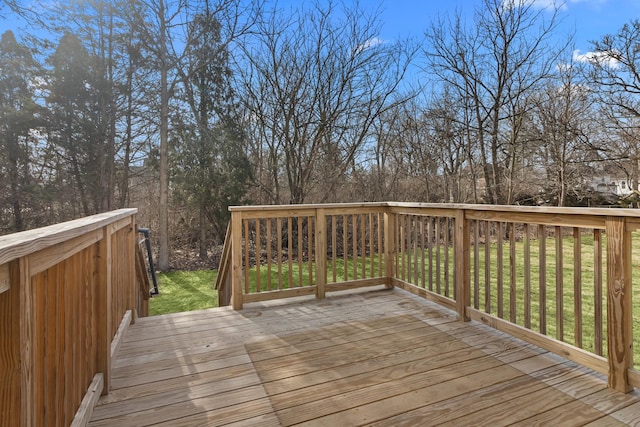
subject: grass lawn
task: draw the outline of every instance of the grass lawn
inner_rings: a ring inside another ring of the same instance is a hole
[[[177,271],[158,274],[158,284],[160,294],[153,296],[150,300],[150,315],[155,315],[196,310],[208,308],[217,307],[218,303],[217,292],[212,288],[218,272],[211,270],[201,270],[199,271]]]
[[[583,349],[594,351],[595,318],[594,265],[593,236],[585,233],[581,237],[580,252],[581,297],[578,304],[574,297],[574,241],[572,235],[562,238],[563,263],[562,268],[562,307],[563,335],[559,336],[557,328],[558,311],[556,293],[556,241],[552,238],[545,239],[544,244],[546,255],[544,259],[545,275],[542,285],[546,294],[544,300],[540,300],[540,242],[532,238],[528,249],[530,262],[530,307],[531,329],[540,331],[540,320],[541,302],[545,302],[546,334],[575,345],[576,319],[574,308],[579,304],[582,321],[581,335]],[[150,300],[150,314],[153,315],[217,307],[217,293],[212,287],[218,272],[211,270],[162,273],[158,274],[160,294]],[[289,264],[285,261],[279,274],[275,262],[271,267],[270,275],[266,265],[262,265],[259,270],[261,292],[267,290],[270,280],[272,289],[277,289],[278,275],[282,277],[282,287],[286,289],[309,282],[309,262],[291,262],[291,274],[289,274]],[[640,357],[640,238],[640,233],[633,233],[633,266],[634,338],[635,364],[639,367]],[[523,326],[525,315],[524,262],[526,249],[523,241],[517,241],[516,246],[516,323]],[[493,242],[489,245],[491,254],[489,264],[490,271],[489,302],[491,314],[496,314],[498,304],[497,297],[497,244]],[[504,317],[508,320],[510,299],[509,284],[509,241],[503,243],[503,303]],[[484,285],[485,253],[483,244],[479,250],[477,263],[480,286],[477,290],[477,298],[480,308],[484,309],[487,302],[485,296],[487,289]],[[606,357],[606,266],[603,270],[603,293],[602,298],[604,351]],[[257,268],[249,269],[249,292],[255,292],[257,287]],[[449,285],[452,294],[454,281],[453,260],[453,249],[449,247]],[[337,282],[344,280],[345,272],[343,259],[337,259],[335,265]],[[475,264],[473,248],[471,254],[471,290],[473,307],[476,294],[474,288]],[[374,257],[374,277],[384,270],[384,264]],[[352,260],[347,260],[347,279],[354,279],[354,264]],[[332,261],[328,260],[327,282],[332,283],[334,274]],[[420,252],[411,254],[411,269],[416,269],[416,261],[423,257]],[[440,276],[444,288],[444,253],[446,249],[442,248]],[[362,278],[362,257],[355,266],[358,278]],[[371,259],[367,259],[364,266],[366,277],[370,275]],[[603,259],[606,263],[606,236],[602,235]],[[420,284],[421,274],[413,272],[411,282]],[[433,256],[433,275],[436,275],[435,250]],[[405,259],[408,274],[409,265],[408,252]],[[421,259],[417,269],[422,270]],[[430,263],[425,259],[425,268]],[[398,268],[402,270],[402,259]]]

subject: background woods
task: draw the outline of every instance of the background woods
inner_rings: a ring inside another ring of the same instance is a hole
[[[559,9],[540,9],[527,0],[483,0],[472,15],[453,14],[426,21],[423,39],[381,40],[379,11],[363,5],[326,1],[290,6],[243,0],[141,0],[27,4],[4,0],[0,20],[19,15],[22,23],[0,37],[0,235],[126,206],[139,207],[141,224],[150,227],[159,247],[159,269],[169,269],[180,252],[195,252],[205,261],[224,237],[229,205],[395,200],[399,201],[574,205],[634,202],[633,193],[621,201],[596,191],[599,178],[616,177],[628,189],[638,189],[640,152],[638,125],[640,84],[637,42],[640,22],[635,20],[595,42],[589,58],[576,56],[570,38],[559,34]]]

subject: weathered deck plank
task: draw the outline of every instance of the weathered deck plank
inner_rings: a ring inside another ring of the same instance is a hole
[[[639,421],[640,395],[636,392],[625,395],[606,388],[606,380],[588,369],[480,324],[458,322],[453,312],[399,290],[381,290],[338,295],[320,301],[312,298],[249,304],[240,313],[223,308],[140,319],[129,330],[114,364],[111,394],[102,398],[94,411],[90,426],[134,426],[157,425],[178,426],[213,425],[247,426],[310,425],[318,426],[353,425],[402,426],[427,425],[457,425],[485,423],[492,425],[576,424],[619,425]]]

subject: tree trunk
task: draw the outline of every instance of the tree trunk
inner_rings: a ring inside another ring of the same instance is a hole
[[[168,269],[169,263],[169,241],[168,218],[168,183],[169,179],[168,174],[168,104],[169,100],[168,85],[168,63],[166,41],[166,26],[165,17],[160,15],[160,38],[159,42],[160,50],[161,97],[160,128],[160,163],[159,167],[160,181],[159,208],[159,244],[158,267],[161,271]],[[159,14],[164,15],[165,10],[164,2],[160,0],[159,5]]]

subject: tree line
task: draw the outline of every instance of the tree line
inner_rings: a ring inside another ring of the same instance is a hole
[[[230,205],[399,200],[430,202],[577,205],[586,203],[590,180],[602,175],[624,176],[632,188],[638,188],[640,159],[637,120],[640,115],[639,20],[632,20],[613,35],[603,35],[586,56],[573,50],[571,36],[561,34],[561,8],[540,8],[530,0],[482,0],[472,15],[457,13],[426,20],[423,38],[380,40],[380,10],[331,0],[288,6],[248,0],[99,0],[40,4],[3,0],[0,19],[20,16],[28,29],[7,30],[0,39],[0,235],[123,207],[139,207],[140,221],[151,227],[158,240],[160,269],[169,268],[171,249],[193,247],[203,259],[223,239]]]

